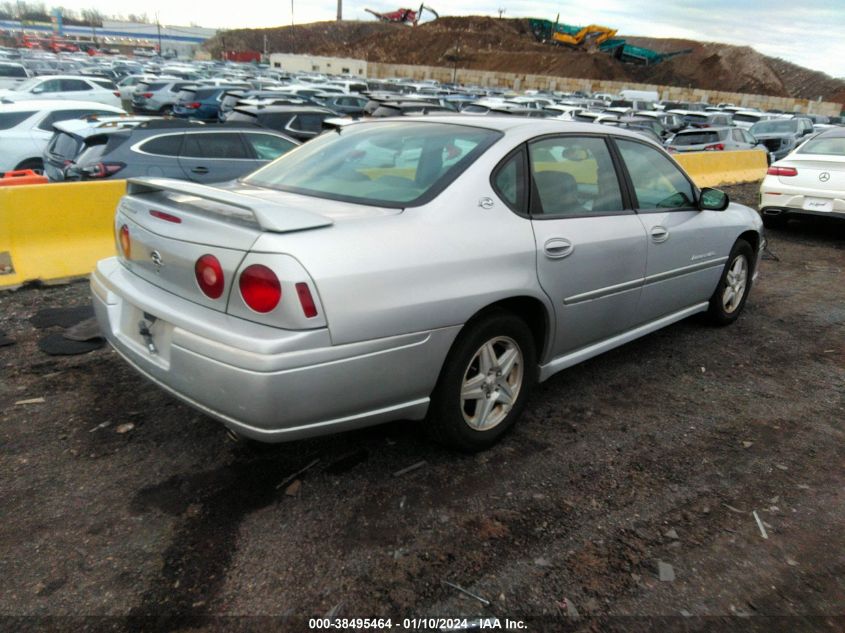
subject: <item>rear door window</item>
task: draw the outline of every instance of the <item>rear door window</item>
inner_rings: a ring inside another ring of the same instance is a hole
[[[229,159],[246,159],[251,157],[243,143],[239,132],[214,132],[212,133],[190,133],[185,135],[185,140],[180,156],[188,158]]]
[[[171,134],[153,138],[140,145],[139,149],[146,153],[165,156],[178,156],[182,144],[183,134]]]
[[[694,188],[683,172],[667,157],[655,148],[641,143],[617,138],[616,142],[626,167],[637,198],[637,209],[686,209],[694,206],[695,202]]]
[[[11,129],[24,121],[35,113],[33,110],[28,112],[18,112],[0,113],[0,130]]]
[[[76,92],[91,91],[92,89],[91,85],[86,81],[78,79],[61,79],[61,87],[62,91],[71,92]]]
[[[592,137],[565,137],[545,139],[529,144],[529,166],[533,187],[530,206],[531,214],[576,216],[595,215],[621,212],[624,207],[618,180],[609,151],[603,138]]]

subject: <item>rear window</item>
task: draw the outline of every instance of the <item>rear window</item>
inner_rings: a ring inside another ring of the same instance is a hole
[[[751,127],[750,132],[753,134],[782,134],[797,133],[798,126],[798,122],[794,120],[784,120],[776,121],[762,121],[755,124]]]
[[[141,145],[139,149],[144,152],[151,154],[169,156],[178,156],[183,134],[171,134],[165,135],[151,139]]]
[[[20,112],[0,113],[0,130],[5,130],[13,128],[34,114],[34,111],[30,111],[26,112]]]
[[[27,74],[23,66],[7,65],[0,65],[0,77],[6,77],[27,78]]]
[[[114,91],[116,88],[115,84],[112,81],[103,79],[93,79],[92,81],[99,86],[105,89]]]
[[[449,184],[485,150],[501,136],[500,132],[460,125],[418,122],[388,122],[350,127],[337,133],[325,134],[289,153],[244,180],[250,184],[325,198],[390,207],[414,206],[428,201]]]
[[[140,92],[157,91],[168,84],[165,82],[142,82],[138,84]]]
[[[719,142],[720,134],[716,131],[700,131],[702,132],[688,133],[680,133],[676,135],[672,142],[672,145],[679,146],[685,146]]]
[[[760,115],[752,114],[745,114],[735,113],[733,116],[733,121],[748,122],[754,123],[760,120]]]
[[[62,159],[71,160],[74,158],[81,143],[78,138],[66,133],[57,133],[50,146],[49,153]]]
[[[813,154],[839,156],[845,156],[845,137],[830,137],[826,138],[818,138],[808,141],[797,150],[797,153],[804,154]]]

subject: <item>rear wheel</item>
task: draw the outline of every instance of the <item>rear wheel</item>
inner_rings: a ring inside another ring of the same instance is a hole
[[[752,272],[753,252],[750,245],[745,240],[738,240],[733,247],[718,285],[710,300],[708,314],[712,322],[718,325],[727,325],[734,322],[739,316],[745,304],[752,282]]]
[[[159,110],[159,114],[163,116],[171,116],[172,114],[172,110],[173,110],[172,106],[168,105],[163,107]]]
[[[15,170],[31,170],[35,172],[40,175],[44,173],[44,165],[42,159],[38,158],[31,159],[27,159],[16,166]]]
[[[488,448],[510,429],[524,408],[526,400],[536,381],[536,353],[532,333],[523,320],[507,312],[493,312],[468,324],[455,343],[446,360],[433,395],[426,426],[431,435],[440,442],[459,449],[472,452]]]

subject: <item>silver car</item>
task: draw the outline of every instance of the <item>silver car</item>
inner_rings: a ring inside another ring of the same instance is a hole
[[[699,190],[662,148],[636,134],[599,125],[507,117],[442,116],[354,123],[325,133],[238,182],[216,187],[163,179],[132,179],[116,213],[115,230],[119,255],[99,262],[90,280],[97,317],[111,345],[130,365],[159,386],[244,436],[265,441],[281,441],[366,426],[394,419],[422,420],[438,439],[468,451],[488,447],[510,428],[523,409],[533,386],[563,369],[694,314],[705,311],[716,324],[732,323],[743,309],[764,243],[760,215],[713,189]]]

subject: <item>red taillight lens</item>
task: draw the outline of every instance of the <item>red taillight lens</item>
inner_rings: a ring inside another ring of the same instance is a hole
[[[131,258],[131,244],[129,230],[128,226],[124,224],[120,227],[119,232],[119,241],[122,252],[124,256],[127,260]]]
[[[83,167],[80,171],[88,177],[91,178],[106,178],[120,171],[126,166],[125,163],[119,162],[108,162],[106,163],[97,163]]]
[[[189,109],[197,109],[201,106],[200,102],[193,102],[185,104],[183,106]]]
[[[114,96],[119,97],[120,97],[120,92],[118,91],[113,91]]]
[[[306,283],[300,282],[295,285],[296,290],[303,310],[304,315],[308,318],[312,318],[318,315],[317,309],[309,288]]]
[[[793,167],[786,167],[772,166],[767,169],[767,175],[785,176],[789,177],[798,175],[797,169]]]
[[[152,92],[144,92],[146,93],[141,93],[141,95],[142,97],[147,99],[152,98],[153,94]]]
[[[149,214],[153,217],[166,221],[178,224],[182,223],[182,219],[179,217],[171,214],[156,210],[149,210]]]
[[[195,265],[195,274],[199,287],[205,295],[213,299],[217,299],[222,295],[224,287],[224,276],[222,268],[217,258],[209,253],[199,258]]]
[[[274,309],[278,304],[282,296],[281,286],[278,278],[274,272],[266,266],[258,264],[254,264],[247,267],[240,275],[239,286],[241,294],[246,304],[253,310],[260,313],[267,313]]]
[[[721,143],[716,143],[718,144],[713,144],[705,146],[703,150],[711,150],[722,151],[725,149],[725,145]]]

